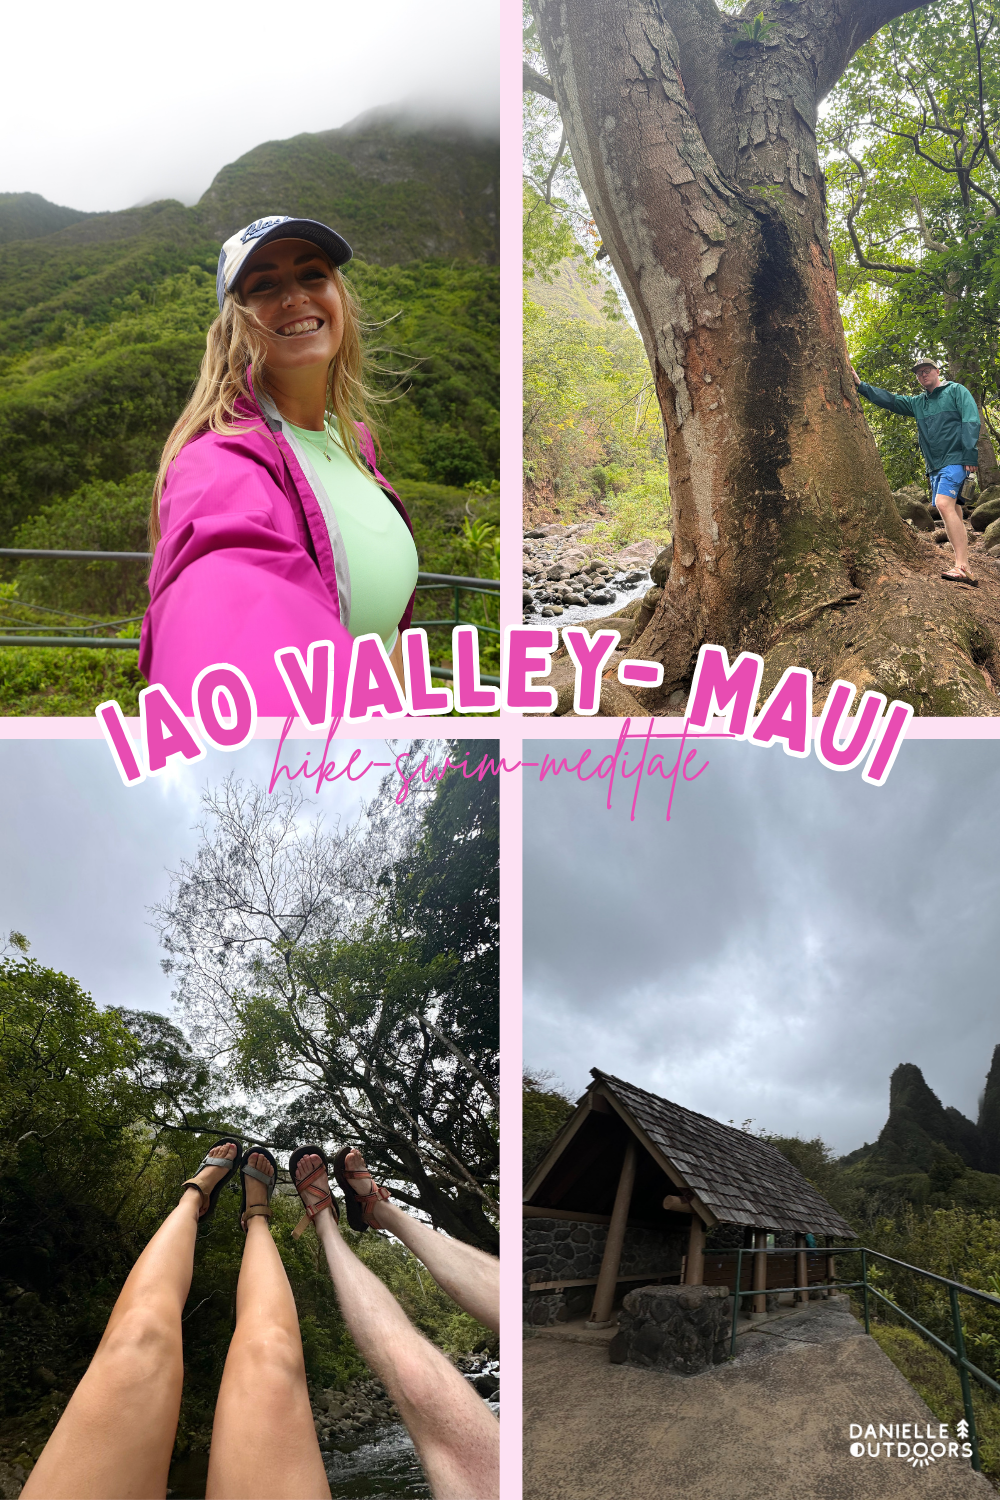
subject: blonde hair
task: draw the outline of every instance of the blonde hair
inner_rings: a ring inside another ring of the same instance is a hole
[[[226,294],[221,312],[208,329],[206,349],[195,389],[165,443],[154,487],[149,524],[149,550],[154,550],[161,536],[159,506],[170,466],[189,441],[204,431],[228,434],[246,430],[246,417],[236,414],[239,399],[252,400],[247,370],[252,366],[256,383],[261,386],[266,370],[269,331],[233,292]],[[352,289],[336,267],[329,270],[343,307],[343,337],[329,371],[326,406],[327,415],[336,419],[341,442],[349,457],[362,472],[369,473],[361,454],[357,423],[362,423],[371,430],[370,407],[385,399],[370,388],[367,379],[370,361],[364,345],[360,307]]]

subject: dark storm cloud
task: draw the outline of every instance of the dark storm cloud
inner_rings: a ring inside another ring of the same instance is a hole
[[[633,825],[625,798],[608,814],[595,787],[569,781],[526,782],[524,800],[525,1060],[582,1092],[594,1064],[722,1120],[750,1118],[771,1131],[820,1135],[842,1152],[874,1138],[886,1118],[889,1073],[898,1062],[916,1062],[943,1101],[974,1117],[994,1043],[1000,1042],[996,946],[1000,817],[1000,742],[907,743],[884,788],[867,787],[856,773],[832,774],[818,763],[738,744],[714,745],[701,780],[679,790],[668,826],[665,793],[647,783]],[[580,746],[559,748],[576,760]]]
[[[219,785],[231,770],[247,781],[266,786],[275,756],[275,745],[260,741],[233,755],[210,754],[205,761],[125,789],[103,741],[0,741],[0,772],[5,793],[0,808],[0,937],[15,929],[29,937],[32,956],[42,964],[73,975],[98,1003],[169,1012],[171,982],[160,970],[161,953],[147,908],[167,897],[170,871],[196,852],[202,789]],[[306,799],[306,813],[351,818],[363,798],[371,800],[382,772],[375,770],[353,786],[345,779]],[[388,760],[385,747],[375,740],[362,742],[364,759]],[[339,741],[332,751],[346,761],[355,742]],[[289,747],[288,764],[299,765],[303,757],[292,750],[317,749],[312,745]]]

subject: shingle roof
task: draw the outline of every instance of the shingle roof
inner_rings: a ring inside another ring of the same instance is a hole
[[[596,1069],[590,1069],[596,1081],[604,1084],[719,1222],[747,1225],[767,1230],[821,1233],[839,1237],[856,1238],[854,1230],[778,1150],[748,1133],[682,1107]]]

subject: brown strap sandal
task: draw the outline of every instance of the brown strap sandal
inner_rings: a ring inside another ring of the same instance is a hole
[[[249,1219],[255,1216],[262,1216],[270,1220],[273,1214],[270,1202],[276,1185],[278,1168],[275,1159],[267,1149],[259,1145],[254,1145],[249,1148],[240,1166],[242,1189],[241,1215],[240,1220],[241,1226],[246,1234]],[[265,1185],[267,1200],[266,1204],[247,1207],[246,1198],[246,1177],[250,1177]],[[267,1174],[249,1165],[249,1157],[254,1154],[264,1156],[271,1166],[272,1172]]]
[[[945,581],[962,583],[972,587],[978,587],[978,581],[969,573],[968,569],[956,566],[949,570],[942,572],[941,576]]]
[[[310,1223],[314,1224],[318,1215],[328,1208],[332,1211],[335,1222],[339,1225],[339,1213],[336,1201],[328,1188],[316,1201],[310,1202],[303,1196],[303,1190],[308,1189],[322,1176],[329,1176],[330,1166],[324,1151],[319,1145],[306,1145],[296,1149],[290,1158],[288,1172],[303,1204],[304,1213],[292,1232],[293,1239],[298,1239]],[[296,1178],[296,1168],[304,1156],[314,1155],[320,1158],[321,1164],[300,1179]],[[313,1188],[313,1192],[320,1192],[320,1188]]]
[[[346,1166],[346,1159],[356,1147],[348,1146],[341,1149],[334,1160],[333,1169],[338,1183],[344,1192],[348,1222],[351,1228],[359,1232],[364,1232],[370,1227],[378,1227],[374,1218],[374,1214],[380,1202],[388,1201],[392,1195],[387,1189],[376,1182],[369,1169],[359,1170],[349,1170]],[[361,1196],[353,1186],[352,1180],[366,1178],[371,1180],[372,1188],[369,1194]]]

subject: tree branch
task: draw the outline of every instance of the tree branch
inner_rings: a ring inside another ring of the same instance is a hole
[[[815,23],[816,64],[817,68],[817,99],[822,99],[834,86],[857,51],[883,27],[893,20],[926,6],[930,0],[841,0],[832,26],[826,11]]]
[[[925,220],[922,205],[918,196],[913,194],[912,200],[917,216],[921,239],[927,249],[940,253],[949,249],[946,245],[933,239],[928,231]]]
[[[852,206],[847,215],[847,227],[858,262],[864,269],[901,274],[914,273],[917,268],[908,264],[897,265],[873,262],[866,257],[861,247],[855,226],[855,217],[862,207],[867,190],[867,174],[862,162],[844,148],[845,154],[855,167],[859,174],[860,186],[856,200],[852,194]]]
[[[563,125],[559,145],[550,170],[544,184],[544,200],[547,205],[551,205],[551,197],[553,181],[561,160],[566,144],[567,138],[565,126]]]
[[[555,102],[556,98],[554,88],[550,81],[536,71],[529,64],[523,63],[523,92],[534,92]]]
[[[476,1065],[456,1046],[448,1036],[426,1017],[418,1018],[421,1025],[426,1027],[456,1058],[476,1078],[487,1093],[495,1106],[499,1109],[500,1103],[498,1094]]]

